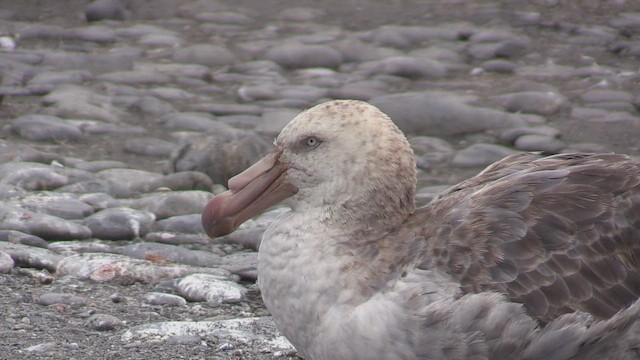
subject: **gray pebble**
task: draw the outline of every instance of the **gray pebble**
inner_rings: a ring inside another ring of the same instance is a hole
[[[122,206],[121,205],[120,201],[115,199],[108,194],[104,193],[87,193],[85,194],[79,195],[78,199],[91,206],[95,211],[102,210],[106,208]]]
[[[135,340],[149,342],[176,336],[198,336],[202,338],[216,338],[219,342],[250,343],[257,347],[264,347],[274,352],[280,350],[284,352],[294,351],[294,347],[280,334],[271,317],[255,317],[212,321],[189,321],[150,323],[132,327],[123,333],[121,340],[129,343]]]
[[[427,169],[431,168],[435,165],[443,163],[449,160],[454,156],[455,152],[454,148],[446,141],[440,138],[424,136],[420,136],[416,137],[412,137],[409,141],[410,144],[415,153],[417,166],[421,168]]]
[[[173,55],[173,60],[179,63],[198,64],[208,66],[221,66],[233,64],[236,60],[235,56],[231,51],[224,47],[215,45],[201,44],[197,44],[181,48],[178,48]]]
[[[164,127],[168,129],[175,130],[204,131],[215,131],[221,127],[220,123],[215,120],[215,117],[207,113],[192,113],[188,112],[180,113],[176,112],[172,113],[166,114],[158,118],[158,122]]]
[[[164,74],[131,70],[133,71],[122,71],[106,73],[102,74],[97,77],[98,80],[130,85],[136,86],[137,85],[158,85],[170,82],[170,77]]]
[[[75,194],[42,191],[44,192],[33,193],[19,199],[14,200],[13,204],[34,212],[46,214],[58,217],[64,219],[81,219],[92,214],[94,210],[91,206],[79,200]]]
[[[456,98],[440,93],[422,92],[424,93],[404,93],[382,96],[371,99],[370,103],[378,107],[392,118],[399,128],[410,134],[421,134],[449,136],[490,130],[497,131],[524,125],[523,120],[493,109],[483,108],[468,105]]]
[[[161,139],[151,138],[137,138],[133,139],[127,139],[124,143],[124,150],[129,153],[146,156],[165,157],[169,156],[174,148],[175,144]]]
[[[96,253],[105,252],[112,253],[116,251],[110,244],[106,244],[97,242],[88,241],[84,240],[85,241],[73,241],[57,242],[51,243],[48,247],[48,249],[64,255],[72,255],[78,253]]]
[[[517,66],[516,64],[507,60],[495,59],[493,60],[486,61],[481,64],[482,69],[488,72],[491,72],[507,74],[513,73]]]
[[[87,299],[85,297],[71,294],[67,293],[61,293],[47,292],[39,296],[36,302],[41,305],[47,306],[55,304],[63,304],[68,305],[74,307],[78,307],[83,306],[87,303]]]
[[[323,67],[334,68],[339,66],[343,61],[342,54],[336,50],[328,46],[322,45],[309,45],[290,43],[286,44],[277,45],[269,49],[265,54],[265,58],[274,62],[286,68],[296,68]]]
[[[219,305],[223,303],[233,303],[241,301],[245,298],[246,289],[234,282],[228,281],[222,277],[211,274],[195,273],[186,276],[176,282],[176,288],[179,294],[189,301],[203,302],[204,301],[213,306]]]
[[[259,124],[256,126],[255,131],[259,133],[264,134],[271,136],[275,136],[280,133],[283,127],[291,121],[295,117],[302,111],[298,109],[292,109],[283,108],[279,109],[266,110],[262,115],[262,118]]]
[[[79,124],[79,127],[83,133],[93,135],[133,135],[140,136],[148,134],[148,130],[142,127],[123,124],[105,123],[96,121],[82,120],[77,121],[72,121]]]
[[[439,79],[444,77],[447,72],[447,68],[441,63],[435,60],[424,58],[418,58],[406,56],[392,57],[371,63],[364,63],[367,74],[385,74],[406,77],[412,79],[426,78],[427,79]]]
[[[37,74],[33,78],[29,80],[28,85],[33,86],[68,84],[81,84],[85,81],[93,79],[93,75],[89,72],[85,70],[67,70],[65,71],[60,71],[42,72]]]
[[[559,137],[561,134],[560,130],[557,129],[550,126],[536,126],[534,127],[523,127],[511,129],[504,131],[500,136],[500,140],[506,143],[513,144],[519,136],[528,135],[540,135],[555,138]]]
[[[35,141],[78,141],[84,136],[78,127],[68,123],[61,119],[53,116],[32,114],[19,117],[11,122],[13,131],[14,131],[24,138]]]
[[[94,314],[87,319],[85,326],[91,329],[99,331],[109,331],[114,330],[124,325],[124,323],[118,318],[114,316],[106,314]]]
[[[640,33],[640,13],[634,12],[630,12],[626,13],[622,13],[613,18],[609,20],[609,25],[617,29],[625,35],[630,36],[635,34]]]
[[[104,170],[115,168],[127,168],[128,166],[127,164],[121,161],[109,160],[98,160],[92,161],[81,162],[75,165],[76,169],[92,172],[98,172]]]
[[[256,252],[238,252],[227,255],[221,258],[222,264],[221,262],[220,267],[232,273],[240,276],[242,280],[257,281],[257,261],[258,257]]]
[[[125,12],[123,7],[118,0],[95,0],[87,5],[84,10],[85,17],[88,22],[104,20],[125,20]]]
[[[474,167],[482,167],[493,163],[509,155],[516,153],[516,151],[502,146],[491,144],[485,144],[481,143],[479,144],[474,144],[458,152],[452,161],[452,165],[463,168]]]
[[[206,235],[202,233],[196,234],[190,234],[178,233],[162,231],[155,231],[145,234],[144,241],[149,242],[154,242],[175,245],[202,244],[209,244],[210,240]]]
[[[137,42],[140,46],[155,47],[166,47],[171,48],[178,47],[184,45],[185,40],[175,35],[169,34],[146,34],[141,36]]]
[[[144,302],[152,305],[173,306],[183,306],[187,304],[187,301],[182,297],[177,295],[157,292],[153,292],[145,295]]]
[[[134,282],[149,283],[157,283],[164,280],[179,278],[191,273],[210,273],[223,278],[232,278],[231,274],[225,270],[213,268],[205,268],[174,264],[167,264],[130,258],[129,256],[101,253],[88,253],[68,256],[59,261],[56,272],[59,276],[68,275],[82,279],[90,279],[97,282],[116,281],[128,283]]]
[[[135,199],[128,204],[132,207],[139,210],[143,210],[151,212],[155,214],[157,219],[163,219],[178,215],[199,214],[202,210],[203,205],[212,197],[211,193],[203,191],[182,191],[178,192],[163,192],[146,195],[138,199]]]
[[[508,110],[514,112],[521,112],[538,114],[548,116],[553,114],[560,110],[561,107],[567,103],[567,101],[565,97],[557,93],[551,92],[540,92],[530,91],[528,92],[521,92],[500,96],[504,102],[504,107]]]
[[[91,230],[82,225],[50,215],[32,212],[24,209],[11,207],[0,208],[0,228],[7,230],[15,230],[38,236],[49,241],[55,241],[81,239],[85,239],[91,237]]]
[[[201,214],[190,214],[188,215],[180,215],[171,217],[157,221],[154,225],[154,231],[173,232],[177,233],[196,234],[202,233],[203,231],[201,224]]]
[[[63,32],[63,37],[72,40],[79,40],[100,43],[113,43],[116,39],[115,32],[109,28],[105,26],[97,25],[69,29]]]
[[[47,95],[42,98],[42,103],[46,106],[45,111],[49,114],[65,118],[80,119],[93,119],[116,123],[124,116],[124,112],[116,107],[112,106],[109,98],[105,96],[96,94],[90,89],[73,85],[65,85],[57,88]]]
[[[19,244],[15,244],[7,242],[0,242],[0,252],[9,254],[15,263],[16,266],[27,268],[45,269],[52,272],[56,270],[57,266],[64,258],[64,257],[52,251],[47,249]]]
[[[8,273],[12,270],[15,265],[15,263],[11,256],[5,252],[1,251],[0,252],[0,274],[3,274]]]
[[[208,112],[217,115],[230,115],[239,114],[260,115],[263,111],[262,107],[256,105],[248,104],[210,103],[201,103],[190,106],[190,111],[203,112]]]
[[[151,230],[155,217],[152,213],[126,208],[119,207],[117,208],[108,208],[100,211],[82,220],[82,224],[90,229],[94,237],[107,240],[128,240],[138,238],[144,235]]]
[[[547,153],[557,153],[564,148],[566,148],[566,144],[562,141],[552,136],[533,134],[529,135],[525,135],[518,137],[514,144],[514,147],[519,150],[528,151],[541,151]]]
[[[204,79],[208,77],[211,70],[208,66],[196,64],[162,63],[143,63],[141,64],[136,64],[134,69],[141,71],[155,73],[159,73],[175,77],[187,77],[199,79]]]
[[[123,255],[138,259],[162,259],[169,262],[178,263],[188,265],[206,267],[217,267],[221,261],[219,256],[205,251],[187,249],[179,246],[166,244],[143,242],[126,246],[121,249]]]
[[[12,230],[0,230],[0,241],[11,242],[11,243],[43,248],[48,248],[49,244],[43,239],[37,236],[18,231]]]
[[[226,184],[229,178],[239,173],[258,160],[270,150],[270,145],[264,140],[253,133],[229,128],[229,131],[221,131],[211,134],[198,135],[190,138],[188,142],[177,148],[171,155],[168,166],[171,171],[200,171],[208,175],[214,183]]]

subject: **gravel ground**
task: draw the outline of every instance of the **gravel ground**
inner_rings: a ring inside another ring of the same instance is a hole
[[[80,1],[0,1],[0,35],[3,39],[0,61],[0,305],[4,320],[0,325],[0,359],[251,359],[298,358],[269,322],[254,280],[257,239],[273,212],[244,228],[238,235],[215,241],[206,239],[198,225],[198,210],[231,176],[264,154],[280,128],[300,110],[331,98],[356,98],[371,101],[389,114],[409,136],[418,156],[420,201],[426,201],[441,188],[468,177],[489,163],[515,151],[611,151],[640,156],[640,73],[640,5],[632,1],[365,1],[226,1]],[[189,274],[216,271],[217,280],[240,292],[239,297],[195,293],[177,282]],[[157,328],[146,336],[140,328],[176,321],[190,325],[211,324],[213,330]],[[220,330],[219,326],[240,319],[250,319],[242,330]],[[155,293],[177,295],[154,302],[148,298]],[[92,268],[90,256],[98,257],[107,264]],[[105,231],[95,223],[115,223]],[[124,270],[107,268],[121,261]],[[141,244],[152,244],[143,250],[130,247]]]

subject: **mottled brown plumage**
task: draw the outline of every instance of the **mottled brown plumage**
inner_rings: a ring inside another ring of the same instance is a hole
[[[587,359],[640,359],[640,192],[640,163],[626,156],[613,154],[565,154],[548,157],[526,154],[510,156],[494,164],[476,176],[453,187],[425,207],[414,209],[416,179],[415,160],[405,137],[385,114],[369,104],[357,101],[331,101],[305,111],[285,127],[275,142],[275,151],[229,182],[230,191],[215,197],[203,211],[203,227],[212,237],[228,233],[254,214],[283,199],[291,208],[269,226],[260,245],[258,271],[263,298],[280,330],[307,360],[529,359],[548,360]]]
[[[436,201],[416,211],[402,227],[422,229],[416,234],[426,238],[423,268],[443,267],[459,281],[464,292],[495,290],[507,294],[510,299],[524,304],[532,316],[546,322],[564,313],[581,310],[600,318],[608,318],[640,297],[640,165],[626,156],[613,154],[563,154],[544,158],[527,153],[508,157],[494,164],[478,175],[447,190]]]

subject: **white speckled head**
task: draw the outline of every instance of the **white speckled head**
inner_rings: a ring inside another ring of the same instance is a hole
[[[312,208],[325,210],[325,216],[339,222],[355,220],[385,224],[384,229],[395,225],[413,211],[416,175],[413,152],[403,134],[388,116],[375,107],[364,102],[352,100],[336,100],[318,105],[298,115],[283,129],[275,143],[283,151],[279,161],[288,166],[287,181],[298,187],[298,193],[286,201],[294,211],[307,211]]]

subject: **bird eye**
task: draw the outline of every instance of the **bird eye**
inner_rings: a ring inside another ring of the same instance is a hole
[[[304,143],[305,145],[310,148],[315,148],[320,145],[321,141],[316,137],[312,136],[305,138]]]

